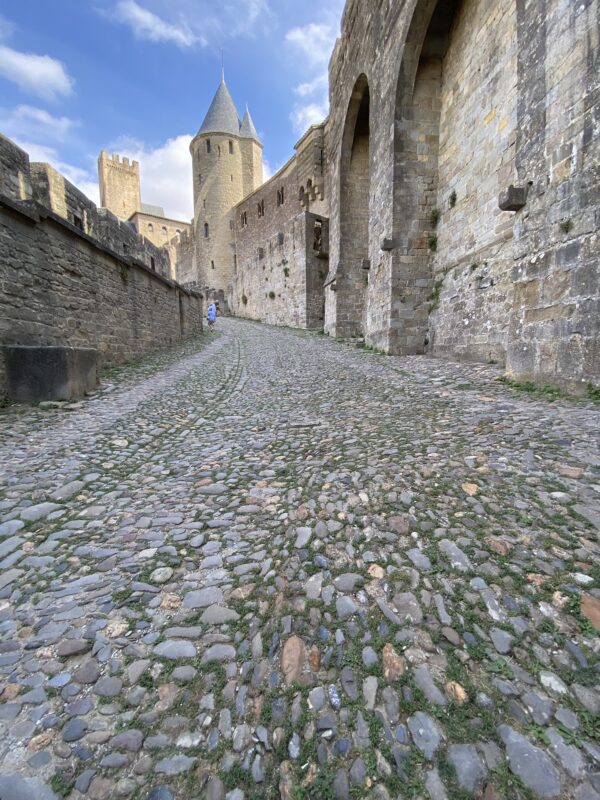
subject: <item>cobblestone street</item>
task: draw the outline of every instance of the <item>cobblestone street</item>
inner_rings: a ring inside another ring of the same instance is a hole
[[[600,800],[600,577],[598,533],[600,522],[599,406],[519,391],[498,382],[500,367],[384,356],[312,334],[219,318],[218,332],[107,377],[99,393],[72,408],[7,408],[0,417],[0,800],[47,800],[54,797],[146,800],[364,798]]]

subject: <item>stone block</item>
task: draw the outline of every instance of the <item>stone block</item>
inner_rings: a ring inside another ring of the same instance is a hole
[[[515,308],[531,307],[536,305],[539,301],[539,280],[531,280],[531,281],[516,283],[514,289],[514,302]]]
[[[499,196],[498,203],[499,208],[504,211],[517,211],[521,209],[525,206],[527,197],[527,187],[516,187],[511,184],[508,188],[502,191]]]
[[[558,304],[556,305],[534,309],[530,309],[525,312],[525,324],[553,321],[570,317],[575,310],[575,305],[564,305]]]
[[[4,346],[7,380],[7,390],[9,398],[15,402],[32,404],[45,400],[71,400],[83,397],[86,392],[94,389],[98,383],[98,351],[93,349],[55,346],[9,346]]]

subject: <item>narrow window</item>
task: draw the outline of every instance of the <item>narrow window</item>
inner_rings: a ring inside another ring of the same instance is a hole
[[[207,238],[209,237],[209,225],[208,223],[204,223],[204,237]]]
[[[124,254],[127,254],[129,249],[128,245],[127,244],[123,244],[123,250]]]
[[[198,179],[199,185],[202,185],[202,175],[200,172],[198,175]]]
[[[237,270],[237,256],[234,254],[233,258],[234,262],[234,270],[238,271]]]
[[[73,215],[73,225],[77,228],[82,231],[84,230],[83,219],[83,218],[77,215]]]
[[[315,220],[314,225],[314,234],[313,249],[320,252],[322,248],[322,222],[319,220]]]
[[[211,268],[214,270],[215,269],[215,265],[214,260],[211,260]]]
[[[234,223],[232,219],[231,220],[230,218],[229,223],[230,230],[233,230],[234,226]]]
[[[232,154],[233,154],[234,150],[233,145],[233,143],[230,139],[229,144],[229,153]]]
[[[259,202],[257,206],[258,216],[260,218],[264,217],[265,212],[264,207],[264,199]]]
[[[277,205],[280,206],[284,204],[284,189],[283,187],[277,191]]]
[[[151,269],[154,271],[156,271],[155,262],[154,256],[153,258],[152,256],[150,257]]]
[[[154,229],[152,223],[148,223],[147,228],[148,232],[152,233]]]
[[[204,199],[203,202],[203,208],[206,208],[206,199]]]
[[[206,141],[206,152],[209,153],[211,152],[211,141],[212,140],[208,139]]]
[[[261,247],[259,248],[258,249],[258,256],[259,260],[260,260],[264,259],[265,253],[264,249]]]
[[[243,228],[247,226],[247,212],[245,211],[241,213],[241,227]]]
[[[231,181],[232,183],[234,179],[232,173],[230,177],[231,177]]]
[[[219,144],[218,146],[218,157],[222,156],[221,155],[221,148]]]
[[[168,233],[167,228],[168,227],[164,226],[162,228],[162,232],[165,237]]]

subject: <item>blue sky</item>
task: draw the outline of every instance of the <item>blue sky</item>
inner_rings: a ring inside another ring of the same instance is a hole
[[[267,177],[291,156],[295,142],[308,125],[323,118],[327,112],[327,64],[339,27],[344,0],[183,0],[11,0],[0,15],[0,130],[29,151],[33,160],[49,161],[97,202],[96,159],[101,148],[140,160],[143,201],[163,205],[170,216],[191,217],[191,161],[188,149],[190,138],[198,129],[220,79],[221,52],[223,48],[227,84],[241,114],[247,101],[263,143]]]

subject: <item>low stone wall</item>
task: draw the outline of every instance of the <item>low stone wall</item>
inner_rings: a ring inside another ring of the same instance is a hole
[[[111,214],[103,220],[103,229],[112,234],[104,241],[93,237],[34,199],[27,199],[30,183],[26,154],[3,137],[0,143],[0,241],[0,398],[6,394],[6,378],[1,345],[63,346],[98,349],[102,363],[121,363],[161,347],[171,345],[202,332],[202,295],[185,289],[154,271],[140,260],[113,248],[123,226],[111,227]]]

